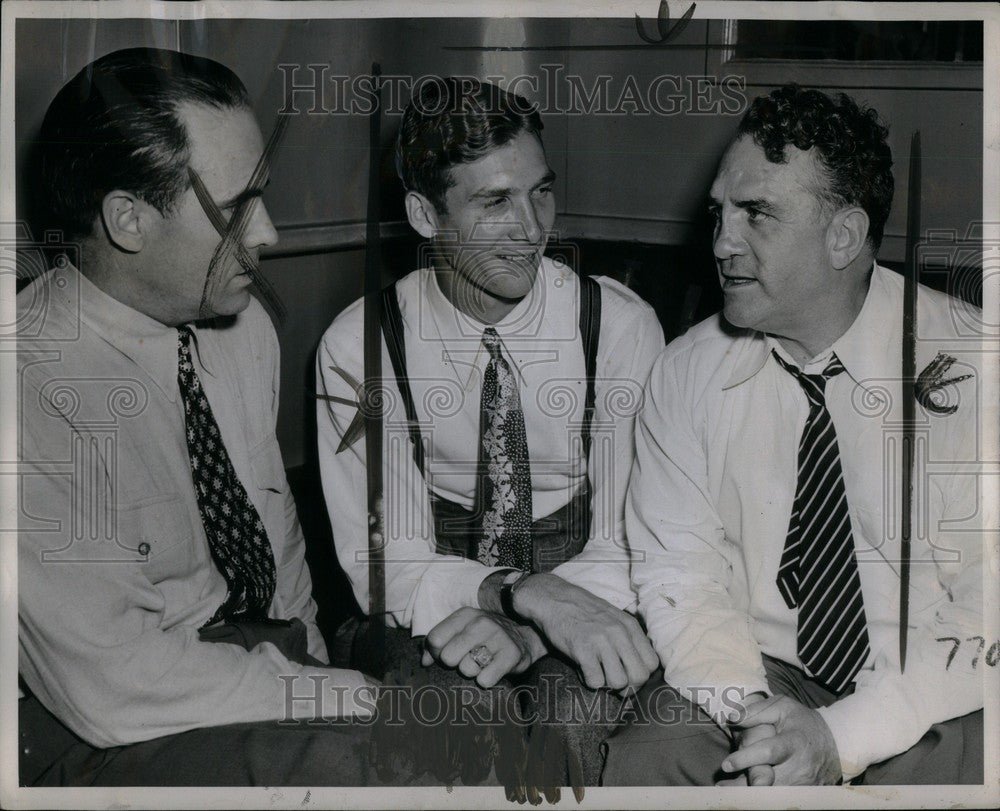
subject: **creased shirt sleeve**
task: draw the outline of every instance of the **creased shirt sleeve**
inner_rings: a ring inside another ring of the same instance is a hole
[[[288,483],[277,439],[269,443],[266,452],[274,458],[268,460],[283,501],[283,537],[271,541],[275,549],[276,579],[276,596],[282,607],[284,618],[298,618],[306,625],[309,655],[322,662],[327,662],[329,658],[324,640],[316,622],[317,606],[312,595],[312,580],[306,557],[306,544],[298,517],[295,501]],[[262,341],[261,359],[254,367],[261,375],[262,396],[270,400],[270,425],[272,434],[277,428],[280,382],[280,347],[272,324],[265,316],[260,328],[251,332]]]
[[[701,705],[718,722],[742,695],[767,689],[761,654],[745,607],[735,606],[729,592],[735,554],[710,497],[704,439],[699,435],[694,420],[699,408],[692,391],[685,391],[686,356],[668,347],[653,366],[636,429],[636,457],[625,506],[626,525],[631,553],[631,576],[647,631],[665,669],[665,680],[696,704]]]
[[[643,389],[654,361],[664,347],[663,332],[654,311],[644,303],[631,303],[623,308],[613,292],[604,292],[605,302],[598,356],[595,407],[591,448],[588,466],[591,484],[591,528],[587,545],[579,555],[555,568],[554,573],[604,599],[619,609],[636,611],[636,598],[628,577],[628,546],[626,538],[624,511],[627,485],[635,454],[634,434],[636,414],[643,402]]]

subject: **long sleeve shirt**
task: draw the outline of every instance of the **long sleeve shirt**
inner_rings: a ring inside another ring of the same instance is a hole
[[[573,270],[544,259],[531,292],[495,328],[502,341],[502,351],[517,375],[530,459],[534,521],[563,507],[585,482],[589,467],[592,490],[592,520],[589,540],[581,554],[555,568],[554,573],[624,609],[635,604],[628,579],[623,513],[626,484],[633,457],[633,419],[651,362],[663,345],[662,331],[652,308],[616,281],[601,277],[602,319],[596,366],[596,399],[590,460],[584,458],[580,437],[586,385],[583,352],[578,325],[579,281]],[[442,293],[431,269],[411,273],[396,284],[403,324],[408,375],[426,448],[426,483],[413,461],[405,414],[384,341],[382,362],[386,389],[384,459],[387,621],[421,635],[462,606],[478,606],[478,586],[496,568],[459,556],[437,554],[429,493],[471,509],[475,499],[482,377],[490,356],[482,346],[483,324],[455,309]],[[363,381],[363,305],[359,300],[337,317],[322,339],[317,356],[319,452],[324,490],[339,558],[363,610],[368,610],[367,511],[364,438],[338,453],[341,441],[358,408],[328,398],[358,401],[350,380]]]
[[[916,368],[922,369],[941,351],[958,358],[948,376],[971,373],[974,377],[935,393],[958,407],[953,414],[936,414],[918,406],[908,644],[905,673],[901,673],[898,649],[900,574],[900,502],[902,279],[876,266],[862,310],[846,333],[803,369],[818,374],[834,351],[847,370],[826,383],[826,400],[837,434],[871,645],[870,657],[855,679],[856,691],[820,711],[837,744],[846,778],[911,747],[932,724],[973,711],[983,705],[983,659],[968,638],[983,635],[983,556],[986,539],[996,537],[996,499],[980,497],[985,460],[995,460],[996,406],[982,398],[983,338],[973,327],[981,322],[974,308],[921,287]],[[778,343],[761,333],[724,327],[720,318],[711,318],[672,343],[653,366],[637,428],[637,455],[626,511],[634,584],[651,639],[665,667],[665,680],[718,719],[739,694],[767,690],[761,653],[801,666],[796,647],[797,612],[787,607],[775,585],[796,487],[798,445],[809,407],[799,383],[771,356]],[[951,638],[967,645],[956,656]]]
[[[249,652],[235,645],[199,642],[198,631],[224,600],[228,586],[211,557],[197,504],[185,438],[184,408],[177,381],[177,333],[106,295],[71,266],[41,276],[17,297],[23,325],[18,344],[20,496],[18,522],[20,675],[42,703],[83,739],[99,747],[127,744],[197,727],[285,718],[287,683],[278,676],[327,673],[290,662],[268,643]],[[328,656],[318,630],[302,536],[274,432],[278,401],[278,345],[272,324],[256,300],[244,313],[213,326],[195,326],[191,354],[234,468],[265,525],[275,558],[277,582],[270,617],[302,619],[307,628],[310,654],[324,662]]]

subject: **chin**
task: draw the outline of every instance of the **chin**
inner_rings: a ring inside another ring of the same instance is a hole
[[[500,298],[512,300],[518,300],[528,295],[534,285],[537,274],[537,267],[530,270],[521,268],[511,269],[505,268],[504,272],[496,274],[484,287],[489,293]]]
[[[723,314],[727,322],[735,327],[743,329],[764,329],[760,326],[761,320],[761,314],[750,312],[746,306],[739,306],[729,301],[727,297],[723,307]]]
[[[252,296],[248,290],[244,290],[228,295],[223,301],[213,304],[212,309],[215,316],[231,316],[236,315],[246,310],[250,304]]]

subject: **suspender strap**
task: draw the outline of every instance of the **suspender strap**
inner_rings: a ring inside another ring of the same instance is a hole
[[[394,285],[390,285],[382,290],[381,323],[389,354],[407,418],[414,462],[422,476],[426,479],[423,444],[419,430],[417,417],[407,372],[402,318]]]
[[[580,302],[579,325],[584,354],[587,384],[585,400],[584,421],[581,435],[584,456],[588,461],[591,444],[591,429],[595,407],[596,394],[595,389],[597,353],[599,341],[601,322],[601,293],[600,286],[592,277],[580,276]]]
[[[381,322],[390,358],[406,414],[415,464],[426,479],[424,453],[414,403],[407,372],[402,318],[394,285],[390,285],[382,292]],[[580,301],[579,324],[584,355],[587,385],[585,398],[584,421],[581,434],[584,455],[588,460],[591,444],[591,432],[596,396],[595,388],[597,352],[599,343],[601,320],[601,294],[600,285],[590,277],[580,277]]]

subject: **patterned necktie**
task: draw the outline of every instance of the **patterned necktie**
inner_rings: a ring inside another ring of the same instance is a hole
[[[810,674],[838,694],[850,683],[869,655],[869,638],[836,432],[825,402],[825,386],[828,379],[845,370],[835,354],[821,375],[806,375],[774,353],[779,363],[798,380],[809,402],[809,412],[798,449],[798,480],[788,532],[777,578],[777,585],[789,609],[798,607],[797,643],[799,656]]]
[[[225,600],[205,626],[211,625],[220,620],[265,620],[276,586],[275,560],[262,521],[234,470],[221,438],[220,431],[191,360],[190,345],[191,333],[189,327],[178,327],[178,380],[185,410],[186,438],[199,509],[212,556],[226,580],[228,590]]]
[[[482,528],[477,557],[480,562],[492,566],[508,566],[527,571],[532,569],[532,547],[530,529],[532,517],[532,500],[530,470],[524,420],[516,379],[500,351],[500,339],[495,329],[487,327],[481,340],[491,356],[483,380],[480,423],[481,438],[480,453],[481,466],[479,480],[477,506],[482,518]]]

